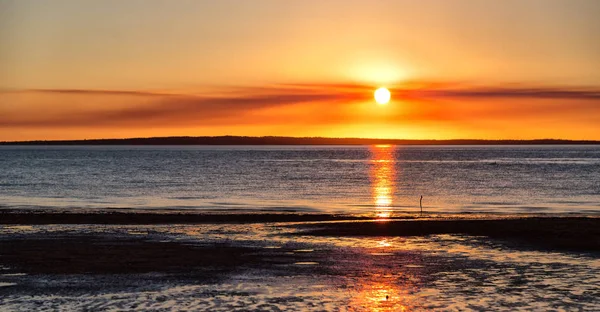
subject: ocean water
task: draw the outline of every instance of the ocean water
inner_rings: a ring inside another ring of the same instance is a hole
[[[419,211],[421,195],[423,209],[428,212],[447,213],[575,213],[600,214],[600,146],[381,146],[0,146],[0,208],[76,209],[193,209],[201,211],[241,212],[311,212],[388,215]]]

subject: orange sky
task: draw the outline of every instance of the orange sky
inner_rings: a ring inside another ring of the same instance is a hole
[[[465,138],[504,139],[561,138],[566,139],[600,139],[600,41],[600,3],[592,0],[566,1],[466,1],[345,1],[181,1],[176,4],[162,1],[82,1],[60,0],[48,4],[25,0],[0,3],[0,40],[3,44],[0,60],[0,140],[112,138],[189,135],[263,135],[437,139]],[[392,90],[392,101],[383,107],[375,104],[371,93],[381,85]]]

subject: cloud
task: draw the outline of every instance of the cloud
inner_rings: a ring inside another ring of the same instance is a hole
[[[414,97],[435,98],[485,98],[489,99],[498,98],[517,98],[540,99],[569,99],[592,100],[600,100],[600,90],[590,89],[576,89],[548,87],[470,87],[462,87],[464,88],[446,89],[428,89],[406,90],[399,89],[398,92],[406,92]]]
[[[385,115],[372,109],[356,109],[356,103],[371,101],[374,86],[346,83],[323,83],[283,84],[266,86],[223,89],[210,93],[206,92],[201,95],[140,91],[113,90],[41,89],[9,92],[33,93],[44,96],[36,101],[47,99],[49,103],[74,96],[82,97],[75,102],[115,96],[136,97],[136,101],[125,101],[108,109],[84,110],[75,105],[66,112],[55,111],[50,103],[42,114],[32,114],[26,110],[28,103],[2,103],[2,95],[7,92],[0,93],[0,108],[11,106],[11,112],[0,113],[0,127],[58,128],[63,127],[112,127],[133,128],[211,125],[268,124],[324,125],[328,124],[421,122],[425,121],[464,122],[477,118],[522,117],[535,118],[536,114],[596,114],[600,108],[600,91],[589,88],[574,88],[511,86],[478,87],[455,83],[415,82],[391,87],[394,98],[406,100],[402,105],[390,105]],[[527,106],[522,105],[524,99],[546,99],[563,100]]]
[[[173,125],[179,123],[206,123],[216,119],[242,119],[245,114],[272,107],[283,107],[303,103],[325,102],[330,103],[345,103],[358,100],[357,96],[349,93],[329,92],[313,89],[302,90],[286,87],[256,88],[243,89],[228,96],[203,96],[168,94],[162,94],[149,92],[96,90],[29,90],[28,92],[65,95],[87,95],[91,98],[100,96],[121,95],[148,96],[148,101],[142,105],[124,105],[120,108],[111,110],[85,111],[79,111],[74,106],[71,113],[58,115],[49,114],[42,118],[36,117],[30,118],[24,114],[13,116],[6,114],[0,116],[0,127],[77,127],[110,126],[156,126]]]
[[[166,93],[161,93],[145,91],[114,90],[99,90],[71,89],[28,89],[26,90],[12,90],[1,92],[0,93],[30,93],[53,94],[76,95],[108,95],[131,96],[155,96],[162,97],[171,95]]]

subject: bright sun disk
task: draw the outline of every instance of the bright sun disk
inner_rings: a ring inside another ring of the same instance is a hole
[[[391,93],[390,92],[387,88],[383,87],[381,87],[374,92],[374,97],[376,102],[381,105],[384,105],[388,103],[391,97]]]

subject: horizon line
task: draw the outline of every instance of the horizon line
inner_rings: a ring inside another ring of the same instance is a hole
[[[566,144],[570,143],[579,144],[600,144],[600,140],[566,139],[545,138],[531,139],[470,139],[466,138],[454,139],[408,139],[384,138],[331,137],[315,136],[311,137],[279,136],[250,136],[228,135],[220,135],[216,136],[180,136],[113,138],[58,139],[50,140],[39,139],[35,140],[7,141],[0,141],[0,144],[7,145],[25,144],[40,145],[49,144],[56,145],[63,143],[70,145],[76,145],[80,144],[93,145],[92,143],[123,143],[131,141],[140,141],[132,145],[155,145],[148,141],[163,141],[161,142],[153,142],[162,145],[269,145],[268,142],[257,142],[246,144],[236,143],[224,144],[223,140],[296,140],[311,140],[332,141],[334,142],[316,142],[305,144],[298,144],[302,142],[279,142],[271,145],[327,145],[354,145],[374,144],[378,142],[383,142],[380,144],[389,144],[395,142],[409,144],[442,143],[459,143],[464,145],[469,143],[494,143],[545,144]],[[204,142],[193,142],[189,140],[204,140],[220,140],[222,141]],[[177,144],[167,144],[175,140],[187,140],[187,142],[180,142]],[[347,142],[346,143],[333,141],[355,141],[355,143]]]

